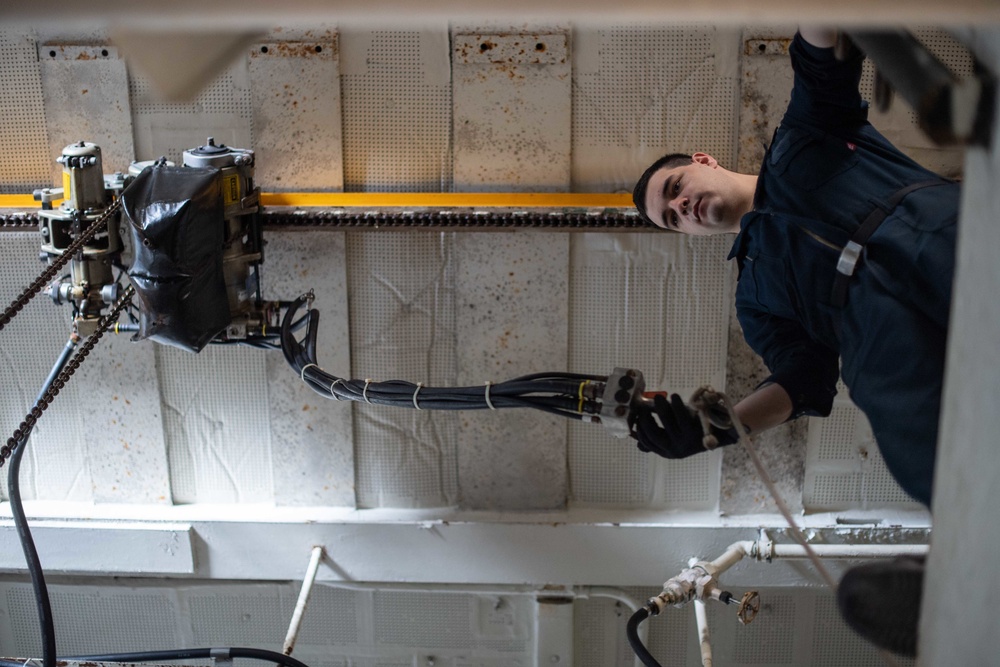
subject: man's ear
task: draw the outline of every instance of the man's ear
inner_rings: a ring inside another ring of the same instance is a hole
[[[705,165],[711,168],[715,168],[719,165],[716,159],[708,154],[699,152],[692,155],[692,162]]]

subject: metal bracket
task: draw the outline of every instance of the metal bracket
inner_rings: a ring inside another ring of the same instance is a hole
[[[986,146],[990,144],[995,113],[996,77],[980,67],[977,76],[960,80],[910,33],[904,30],[866,31],[852,31],[846,33],[850,40],[872,60],[882,79],[892,86],[910,105],[917,115],[919,125],[931,140],[940,145],[960,144]],[[841,45],[838,52],[845,53],[845,47]]]

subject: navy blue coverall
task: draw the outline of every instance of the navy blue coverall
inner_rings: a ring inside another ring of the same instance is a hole
[[[790,104],[763,161],[752,211],[744,216],[730,255],[740,266],[735,306],[746,340],[773,373],[766,381],[782,386],[793,400],[793,416],[830,414],[839,370],[854,402],[866,414],[889,470],[907,493],[930,506],[954,262],[960,186],[950,181],[914,191],[893,208],[886,204],[896,192],[915,182],[943,180],[905,156],[867,122],[867,108],[858,91],[863,57],[837,61],[831,49],[818,49],[796,36],[789,50],[795,77]],[[877,207],[892,209],[865,244],[842,305],[833,296],[833,284],[840,252],[862,222]]]

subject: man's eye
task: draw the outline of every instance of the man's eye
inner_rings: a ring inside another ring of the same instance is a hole
[[[677,214],[676,213],[672,213],[670,217],[670,222],[671,226],[676,227],[677,227],[679,223]]]
[[[680,189],[680,179],[677,179],[674,184],[673,188],[673,192],[675,195],[679,193]]]

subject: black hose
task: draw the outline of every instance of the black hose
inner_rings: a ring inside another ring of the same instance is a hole
[[[43,667],[55,667],[56,659],[56,643],[52,611],[42,568],[27,522],[22,503],[19,484],[19,470],[21,459],[32,430],[28,428],[16,445],[10,457],[8,471],[8,494],[16,530],[20,541],[32,582],[41,629],[43,653]],[[50,387],[70,359],[79,341],[79,337],[73,333],[49,374],[34,404],[40,403]]]
[[[634,613],[627,622],[626,631],[627,638],[635,654],[643,663],[647,667],[661,667],[660,663],[653,657],[642,643],[638,635],[638,627],[649,615],[648,611],[644,606]]]
[[[262,649],[238,647],[228,648],[195,648],[145,652],[79,656],[64,658],[68,660],[94,662],[121,662],[126,663],[149,662],[158,662],[174,660],[187,660],[219,657],[220,653],[233,658],[249,658],[267,661],[288,667],[309,667],[305,663],[284,654]]]

